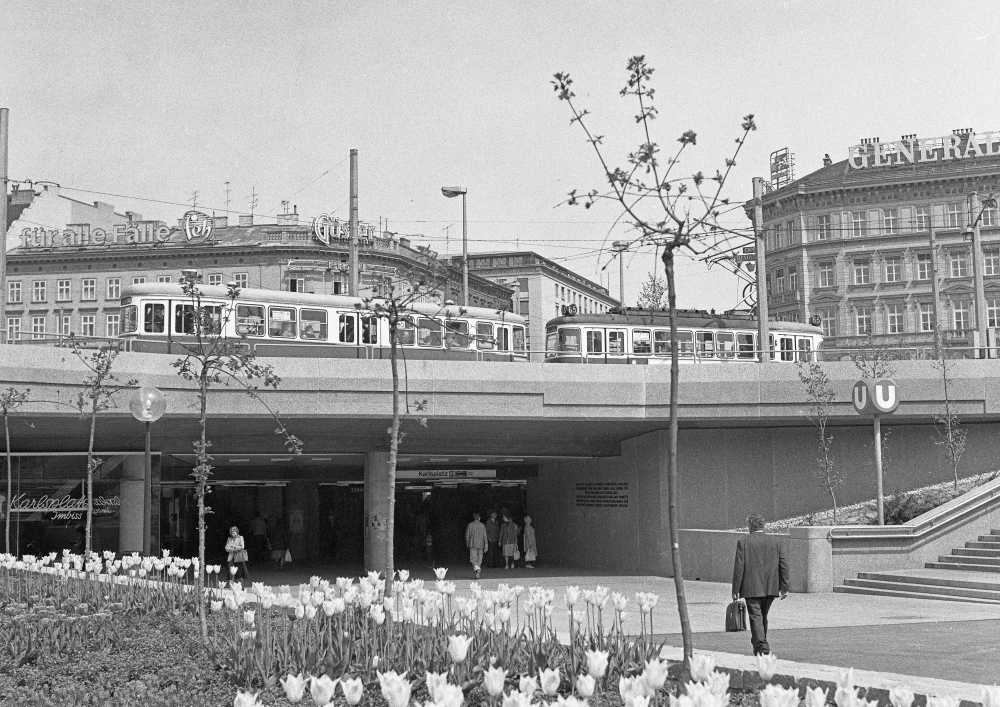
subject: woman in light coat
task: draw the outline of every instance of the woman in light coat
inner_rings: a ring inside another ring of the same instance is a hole
[[[535,530],[531,524],[531,520],[530,516],[525,516],[524,521],[523,542],[524,550],[525,568],[534,569],[533,563],[537,558],[537,548]]]
[[[230,579],[235,580],[239,572],[238,567],[242,567],[242,573],[243,579],[248,579],[247,563],[248,559],[244,538],[239,533],[238,526],[232,526],[224,548],[227,552],[227,562],[230,572]]]

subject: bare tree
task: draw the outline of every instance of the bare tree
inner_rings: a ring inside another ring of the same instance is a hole
[[[301,454],[303,442],[285,428],[276,409],[271,408],[261,395],[261,388],[278,389],[280,378],[270,365],[259,363],[243,337],[247,333],[262,333],[266,322],[237,322],[237,331],[242,331],[238,340],[227,336],[227,324],[234,315],[239,291],[235,283],[228,283],[225,304],[214,297],[205,302],[201,287],[201,277],[188,275],[182,281],[182,289],[188,301],[182,313],[184,329],[190,340],[180,342],[185,354],[172,364],[183,379],[196,383],[199,407],[199,438],[193,443],[197,463],[191,474],[195,478],[198,509],[198,565],[196,575],[198,609],[203,642],[208,640],[204,595],[206,514],[211,511],[204,500],[210,491],[208,483],[212,468],[210,451],[211,443],[207,435],[207,407],[209,394],[213,386],[231,386],[241,389],[264,408],[278,424],[274,434],[282,436],[285,447],[290,453]]]
[[[6,505],[5,512],[5,552],[10,554],[11,550],[10,538],[11,524],[12,479],[12,461],[9,422],[10,415],[16,412],[29,399],[30,389],[21,390],[13,387],[9,387],[0,394],[0,410],[3,414],[5,437],[5,456],[7,476]]]
[[[137,382],[134,378],[122,382],[113,370],[114,364],[120,351],[115,345],[102,346],[88,354],[81,341],[72,337],[70,343],[72,352],[89,371],[83,382],[83,389],[78,393],[74,402],[81,414],[88,415],[90,422],[87,461],[86,496],[85,551],[88,556],[92,549],[93,499],[93,476],[104,461],[94,457],[94,446],[97,418],[100,413],[117,406],[115,398],[121,392],[135,387]]]
[[[609,188],[603,191],[591,190],[584,195],[571,191],[567,202],[571,205],[582,203],[587,209],[600,201],[611,201],[620,212],[619,220],[629,225],[636,234],[633,245],[653,244],[661,248],[667,286],[671,337],[671,375],[668,471],[668,534],[686,666],[693,654],[693,644],[682,573],[679,534],[677,423],[679,369],[678,361],[675,261],[679,253],[700,257],[717,248],[720,241],[735,232],[719,223],[719,215],[736,209],[723,194],[725,184],[748,134],[757,128],[752,115],[744,116],[733,156],[725,160],[725,167],[707,178],[700,170],[682,177],[676,174],[685,152],[696,145],[697,136],[693,130],[684,131],[677,140],[679,147],[665,162],[661,161],[660,146],[652,137],[653,124],[658,115],[651,83],[653,68],[648,65],[644,56],[634,56],[627,63],[628,79],[620,94],[635,100],[639,109],[634,117],[640,133],[638,148],[627,156],[626,167],[613,167],[604,154],[603,137],[590,129],[587,118],[589,111],[577,107],[572,79],[565,73],[555,73],[552,83],[559,99],[567,104],[571,112],[571,124],[578,124],[596,155]]]
[[[651,271],[648,278],[643,284],[641,288],[637,304],[639,308],[658,310],[666,308],[667,289],[665,282]]]
[[[945,355],[943,347],[938,347],[939,357],[933,361],[932,365],[940,372],[942,378],[945,408],[943,414],[935,415],[935,428],[939,437],[935,443],[950,463],[954,479],[954,489],[958,491],[959,475],[958,469],[960,461],[966,448],[967,430],[961,427],[960,419],[954,412],[951,405],[949,387],[951,380],[949,370],[949,360]]]
[[[861,346],[855,351],[851,353],[850,358],[864,378],[874,380],[893,377],[895,373],[895,362],[902,358],[901,353],[885,344],[877,341],[870,331],[862,341]]]
[[[819,434],[818,451],[814,475],[824,490],[830,494],[833,506],[833,520],[836,525],[838,508],[836,490],[843,484],[844,478],[834,463],[831,454],[834,435],[827,433],[829,418],[836,395],[828,376],[819,363],[799,361],[797,365],[799,378],[805,388],[807,400],[810,406],[808,418],[817,429]]]

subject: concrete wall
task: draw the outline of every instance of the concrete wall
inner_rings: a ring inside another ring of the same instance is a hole
[[[734,565],[736,544],[740,537],[745,537],[746,533],[737,531],[697,530],[682,529],[680,535],[681,562],[685,579],[700,581],[721,582],[731,582]],[[788,534],[780,533],[775,534],[785,547],[786,557],[789,563],[789,571],[791,578],[802,571],[794,561],[789,554]]]

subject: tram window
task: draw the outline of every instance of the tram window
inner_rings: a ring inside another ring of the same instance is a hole
[[[328,337],[328,324],[327,312],[322,310],[302,309],[300,312],[300,338],[312,340],[326,340]]]
[[[526,348],[525,343],[525,331],[524,327],[516,326],[513,329],[513,349],[517,352],[524,352]]]
[[[679,356],[686,357],[690,357],[694,355],[693,338],[693,332],[689,331],[678,331],[677,335],[678,343],[677,342]]]
[[[793,361],[795,357],[794,354],[794,339],[791,337],[780,336],[779,338],[781,353],[781,361]]]
[[[555,329],[548,329],[546,336],[546,357],[554,356],[555,354],[557,342],[557,334]]]
[[[378,317],[367,316],[361,318],[361,332],[363,344],[378,345]]]
[[[145,303],[143,309],[143,330],[147,333],[163,333],[165,330],[165,305],[157,303]],[[131,326],[130,331],[134,331],[135,327],[131,325],[126,326]]]
[[[798,345],[798,360],[804,362],[809,362],[811,359],[811,340],[808,338],[799,337],[797,341]]]
[[[711,332],[697,332],[696,336],[698,355],[704,358],[710,358],[715,356],[715,347],[714,334]]]
[[[608,354],[615,355],[621,355],[625,353],[625,332],[620,330],[607,332],[607,346]]]
[[[773,334],[769,334],[769,341],[768,354],[770,359],[774,361],[775,355],[775,339]]]
[[[352,314],[340,314],[338,320],[338,342],[351,344],[356,343],[356,315]]]
[[[491,350],[494,348],[493,329],[492,323],[486,322],[479,322],[476,326],[476,337],[479,350]]]
[[[446,344],[448,348],[469,348],[470,343],[470,339],[468,335],[468,322],[455,320],[450,320],[446,322]]]
[[[636,355],[651,355],[651,332],[648,330],[633,330],[632,337],[632,353]]]
[[[716,332],[716,339],[718,350],[718,356],[721,358],[731,359],[735,357],[734,333],[730,332]]]
[[[442,345],[441,322],[428,318],[421,318],[417,320],[417,340],[419,346],[430,347],[439,347]]]
[[[580,353],[580,328],[561,328],[558,332],[557,350],[561,352]]]
[[[500,351],[510,351],[510,328],[499,324],[496,329],[496,348]]]
[[[669,356],[671,354],[670,337],[670,332],[666,330],[654,330],[654,351],[656,355],[665,355]]]
[[[176,306],[174,327],[175,333],[195,335],[199,327],[202,335],[213,335],[221,332],[222,307],[215,305],[202,305],[201,310],[201,327],[197,326],[197,309],[195,305],[189,304],[181,304]]]
[[[587,351],[588,354],[603,354],[603,331],[597,330],[586,331]]]
[[[122,333],[128,333],[137,331],[138,327],[138,307],[134,305],[122,307]]]
[[[260,305],[254,305],[238,304],[236,308],[236,319],[237,331],[240,335],[257,336],[264,336],[265,307]]]
[[[754,341],[754,335],[750,333],[737,333],[737,340],[738,358],[743,359],[755,359],[756,355]]]
[[[295,338],[296,334],[296,310],[293,308],[286,308],[272,307],[269,309],[268,332],[271,337],[286,338]]]
[[[415,332],[413,320],[408,317],[401,317],[397,323],[397,332],[396,332],[398,343],[405,346],[411,346],[415,344]]]

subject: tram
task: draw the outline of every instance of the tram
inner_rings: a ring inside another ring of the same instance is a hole
[[[575,305],[563,309],[563,315],[548,321],[546,328],[546,363],[669,364],[671,357],[669,313],[665,311],[634,308],[614,308],[602,314],[577,314]],[[698,363],[751,362],[757,359],[760,351],[756,318],[745,312],[727,312],[719,314],[702,310],[677,310],[677,333],[679,362],[687,364]],[[814,361],[823,337],[818,325],[793,322],[771,322],[767,348],[771,360],[783,362]]]
[[[226,286],[198,285],[202,309],[209,314],[221,336],[239,341],[258,356],[381,359],[390,358],[388,322],[385,316],[378,316],[367,301],[354,297],[242,288],[233,301]],[[454,359],[476,361],[527,361],[524,318],[512,313],[484,308],[418,303],[408,306],[411,313],[399,320],[398,341],[407,359]],[[161,353],[184,353],[195,339],[196,305],[177,283],[147,283],[123,287],[121,306],[121,334],[126,350]]]

